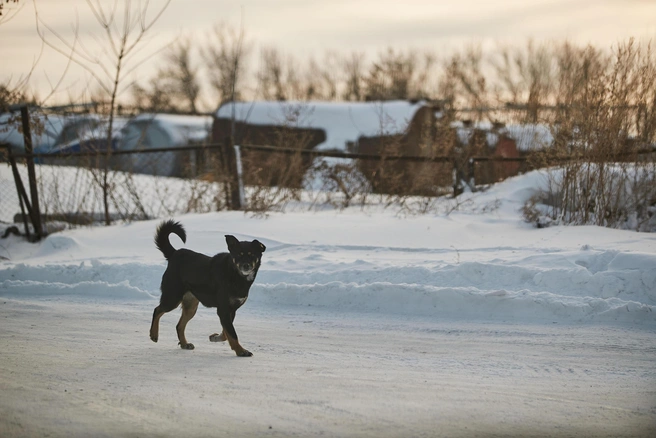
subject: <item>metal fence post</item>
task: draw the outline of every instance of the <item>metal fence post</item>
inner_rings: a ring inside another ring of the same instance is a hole
[[[474,188],[475,186],[476,181],[475,176],[475,169],[476,159],[472,157],[468,159],[468,174],[467,176],[468,180],[467,180],[470,187]]]
[[[5,148],[8,162],[11,168],[17,192],[17,196],[19,201],[20,213],[21,219],[23,223],[26,237],[31,241],[31,235],[28,224],[28,218],[31,220],[32,215],[31,206],[17,168],[16,161],[13,155],[9,144],[1,144],[0,148]],[[25,211],[27,206],[27,215]]]
[[[26,156],[26,162],[28,173],[32,211],[31,218],[34,229],[34,241],[40,240],[43,236],[37,186],[34,163],[32,138],[31,135],[29,111],[27,104],[21,106],[21,115],[24,141]]]
[[[239,182],[239,171],[236,154],[232,137],[226,137],[224,148],[225,167],[228,174],[229,190],[229,194],[228,205],[231,210],[242,210]]]

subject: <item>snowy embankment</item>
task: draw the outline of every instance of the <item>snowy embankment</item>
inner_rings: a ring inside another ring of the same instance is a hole
[[[496,321],[621,322],[656,323],[656,235],[594,227],[556,227],[537,230],[521,222],[518,209],[531,194],[539,173],[508,180],[484,194],[465,194],[459,202],[463,206],[449,215],[400,217],[391,211],[363,213],[356,208],[340,212],[333,211],[274,214],[267,218],[253,218],[237,212],[179,217],[187,228],[188,240],[186,247],[209,254],[225,250],[224,234],[234,234],[243,239],[257,238],[269,247],[248,304],[260,306],[314,306],[341,311],[372,312]],[[52,235],[40,244],[27,246],[14,237],[4,243],[7,261],[0,271],[0,295],[18,297],[76,296],[80,298],[135,299],[156,300],[164,261],[151,242],[157,220],[107,228],[80,229]]]
[[[272,244],[270,240],[265,264],[252,291],[250,304],[318,306],[341,311],[397,313],[401,314],[482,320],[520,321],[524,320],[653,322],[656,318],[656,271],[656,256],[644,253],[626,253],[615,250],[585,248],[571,251],[547,250],[515,260],[507,260],[509,256],[522,252],[521,248],[496,249],[490,261],[449,262],[448,258],[468,258],[468,251],[374,247]],[[80,298],[141,299],[153,300],[158,297],[158,287],[163,265],[128,261],[108,262],[99,257],[73,263],[35,265],[22,263],[2,270],[0,295],[22,297],[76,296]],[[397,266],[396,257],[403,259],[410,266]],[[69,241],[65,245],[69,251],[77,246]],[[53,238],[60,244],[68,238]]]

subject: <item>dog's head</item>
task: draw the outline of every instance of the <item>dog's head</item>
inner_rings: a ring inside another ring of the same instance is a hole
[[[259,268],[262,254],[266,249],[265,245],[257,240],[250,241],[238,241],[233,235],[226,235],[225,237],[230,255],[235,266],[241,275],[251,281],[254,280],[256,272]]]

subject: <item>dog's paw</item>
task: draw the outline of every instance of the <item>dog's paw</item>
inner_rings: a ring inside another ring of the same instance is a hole
[[[150,338],[153,342],[157,343],[158,341],[158,337],[156,336],[151,335]]]
[[[226,340],[226,338],[223,333],[219,334],[220,333],[215,333],[209,336],[210,343],[211,342],[225,342]]]
[[[250,357],[254,354],[247,350],[242,350],[242,351],[237,353],[237,356],[242,357]]]
[[[180,344],[181,349],[189,350],[193,350],[195,348],[193,344],[192,343],[189,343],[185,344]]]

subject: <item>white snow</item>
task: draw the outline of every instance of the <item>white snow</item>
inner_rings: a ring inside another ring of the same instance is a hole
[[[519,207],[544,183],[542,173],[534,172],[494,186],[488,191],[447,200],[449,214],[406,216],[390,209],[354,208],[338,211],[272,213],[263,219],[234,211],[177,216],[187,229],[187,248],[209,254],[226,250],[224,234],[259,240],[268,247],[248,301],[234,321],[242,345],[254,353],[253,358],[237,358],[226,344],[210,343],[207,336],[221,329],[214,310],[201,308],[187,327],[187,338],[197,346],[192,352],[179,349],[175,332],[179,310],[161,318],[159,344],[148,340],[148,330],[165,261],[151,241],[158,221],[64,231],[31,246],[13,235],[2,242],[7,259],[0,267],[0,436],[529,436],[651,436],[656,423],[656,235],[589,226],[536,229],[522,222]],[[173,246],[184,245],[174,236]]]
[[[231,103],[221,106],[217,112],[219,118],[231,119],[234,105],[235,120],[256,125],[267,125],[322,129],[326,134],[326,140],[314,149],[321,150],[329,150],[346,151],[348,142],[355,142],[360,136],[370,136],[400,134],[406,130],[416,111],[421,108],[424,102],[411,103],[407,101],[364,102],[342,103],[316,101],[304,102],[288,101],[282,102],[256,101]]]
[[[475,130],[480,130],[486,132],[486,140],[488,145],[493,146],[497,144],[499,134],[502,134],[516,141],[517,150],[525,152],[534,150],[538,150],[550,147],[554,142],[552,131],[553,128],[545,124],[533,124],[529,123],[521,124],[508,124],[501,127],[495,131],[493,124],[488,121],[479,121],[466,125],[461,121],[455,121],[449,125],[455,129],[458,139],[461,144],[469,144]]]
[[[504,133],[516,141],[517,149],[524,152],[528,151],[544,149],[549,147],[554,143],[553,132],[554,127],[544,124],[509,124],[500,130],[501,133]]]

